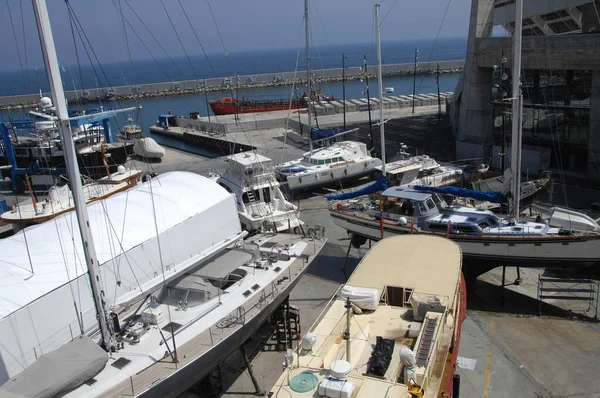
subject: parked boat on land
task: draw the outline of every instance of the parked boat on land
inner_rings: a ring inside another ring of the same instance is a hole
[[[401,149],[394,161],[386,164],[386,177],[388,186],[403,186],[424,185],[437,187],[453,185],[461,185],[464,171],[459,167],[450,165],[441,165],[434,159],[426,155],[413,155]],[[382,177],[382,166],[377,166],[375,174],[376,178]]]
[[[18,230],[26,226],[45,222],[54,218],[59,215],[74,210],[74,205],[73,196],[68,184],[58,186],[53,186],[49,189],[45,200],[37,201],[34,195],[31,193],[30,203],[21,204],[17,204],[9,211],[5,212],[0,215],[0,220],[4,222],[13,224],[13,229]],[[95,201],[105,199],[115,194],[136,186],[140,181],[143,174],[142,170],[131,169],[127,169],[123,166],[119,166],[118,171],[96,181],[92,181],[83,186],[83,192],[86,203],[91,203]]]
[[[60,215],[51,222],[31,226],[0,242],[3,260],[0,264],[0,336],[0,395],[40,397],[112,397],[124,395],[138,397],[174,397],[182,394],[242,344],[286,298],[324,245],[323,228],[311,228],[307,236],[287,234],[258,234],[245,242],[233,196],[213,181],[193,173],[171,171],[126,191],[86,206],[84,199],[57,57],[45,0],[34,0],[33,4],[47,73],[57,107],[58,127],[65,149],[67,169],[72,188],[76,212]]]
[[[313,396],[367,398],[379,397],[402,398],[452,396],[453,382],[460,343],[462,324],[466,314],[466,286],[461,271],[461,249],[451,241],[435,236],[414,235],[388,238],[379,242],[368,251],[345,284],[336,293],[326,311],[304,337],[296,352],[287,355],[286,368],[273,387],[269,396],[276,398],[289,398]]]
[[[491,211],[462,206],[449,206],[438,194],[400,187],[392,187],[383,192],[380,199],[364,197],[358,200],[340,202],[332,200],[330,213],[334,223],[350,232],[375,240],[388,236],[417,233],[430,234],[448,237],[461,246],[465,259],[485,260],[486,264],[513,265],[536,267],[544,266],[577,267],[588,266],[600,263],[600,232],[580,232],[569,229],[552,227],[546,224],[498,216]]]
[[[10,147],[16,163],[16,167],[23,168],[31,168],[33,164],[39,164],[43,167],[60,168],[65,167],[63,145],[58,133],[56,110],[50,98],[43,96],[40,100],[40,110],[29,112],[35,118],[29,122],[8,120],[2,122],[2,128],[7,132],[2,136],[4,152]],[[110,134],[104,126],[99,124],[102,119],[101,115],[103,108],[89,111],[71,111],[71,132],[77,153],[80,172],[94,179],[99,179],[106,175],[104,169],[104,163],[108,158],[108,164],[111,172],[116,172],[117,167],[124,164],[132,152],[133,142],[112,142],[106,138]],[[4,163],[10,162],[6,153],[5,153]]]
[[[280,189],[280,183],[276,180],[271,158],[253,152],[244,152],[226,157],[227,169],[223,172],[211,176],[220,185],[236,196],[238,210],[243,227],[250,231],[293,231],[298,234],[303,223],[298,216],[299,208],[287,200]]]
[[[342,141],[305,153],[303,158],[280,164],[276,168],[280,177],[286,181],[290,190],[300,190],[330,185],[338,184],[372,174],[377,166],[381,164],[381,159],[371,157],[366,144],[354,141]]]

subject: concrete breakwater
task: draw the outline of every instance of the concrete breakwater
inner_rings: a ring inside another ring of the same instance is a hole
[[[245,90],[255,88],[264,88],[294,85],[302,85],[306,83],[305,71],[299,71],[215,78],[174,82],[153,83],[114,87],[91,88],[82,90],[68,91],[65,94],[68,101],[84,103],[89,102],[134,99],[192,94],[201,94],[213,92],[224,92],[231,93],[234,89]],[[0,97],[0,110],[32,109],[38,106],[39,94],[27,94],[23,95]],[[416,74],[434,74],[439,65],[439,74],[462,72],[465,60],[454,60],[452,61],[426,62],[420,63]],[[382,76],[389,77],[410,76],[414,74],[414,63],[406,64],[391,64],[382,66]],[[312,74],[315,84],[342,80],[342,67],[333,69],[315,70]],[[345,78],[349,81],[364,78],[364,73],[357,67],[347,67],[345,71]],[[370,66],[366,69],[370,78],[376,78],[376,66]],[[50,96],[49,92],[42,95]]]

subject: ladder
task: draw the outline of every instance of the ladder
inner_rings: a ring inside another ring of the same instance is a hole
[[[418,349],[416,355],[416,362],[417,366],[426,366],[432,348],[435,331],[438,322],[438,318],[426,318],[423,327],[423,331]]]

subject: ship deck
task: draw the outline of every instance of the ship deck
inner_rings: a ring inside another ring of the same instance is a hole
[[[318,396],[318,385],[331,375],[329,368],[335,360],[346,360],[350,364],[351,372],[345,380],[352,383],[354,390],[351,397],[360,398],[374,397],[399,398],[410,397],[409,389],[416,388],[404,378],[403,369],[399,354],[404,346],[412,350],[416,358],[415,383],[423,389],[425,397],[434,397],[443,389],[442,382],[450,348],[455,331],[454,317],[459,316],[459,289],[461,274],[461,251],[458,245],[441,238],[414,235],[386,239],[380,242],[367,253],[348,281],[349,286],[376,289],[381,301],[377,309],[353,315],[350,320],[350,335],[349,346],[343,338],[347,323],[346,301],[338,296],[312,331],[316,336],[316,344],[309,353],[298,349],[298,358],[290,369],[282,374],[271,391],[274,397],[307,397]],[[368,366],[377,342],[381,338],[392,340],[394,346],[390,361],[383,375],[369,374]],[[305,372],[316,376],[318,382],[309,392],[297,392],[291,379]],[[427,312],[423,313],[422,302],[427,302]],[[442,304],[435,309],[434,301]]]

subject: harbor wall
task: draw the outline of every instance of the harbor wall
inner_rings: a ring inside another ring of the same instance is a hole
[[[305,83],[306,71],[298,71],[215,78],[171,82],[153,83],[113,87],[93,88],[74,91],[67,91],[65,95],[68,101],[78,101],[82,102],[102,100],[112,100],[181,95],[223,91],[230,92],[233,88],[246,89],[271,87]],[[419,63],[417,74],[433,74],[438,66],[440,73],[457,73],[462,71],[465,60],[452,60],[450,61],[428,62]],[[39,94],[32,94],[0,97],[0,110],[20,109],[36,107],[39,100]],[[391,64],[382,66],[382,76],[387,77],[393,77],[414,75],[414,63],[406,63],[404,64]],[[335,68],[313,71],[315,83],[342,80],[342,68]],[[346,80],[359,80],[364,74],[359,67],[346,67],[345,74]],[[368,66],[368,72],[371,77],[376,77],[376,65]],[[44,94],[46,96],[50,96],[49,92]]]

